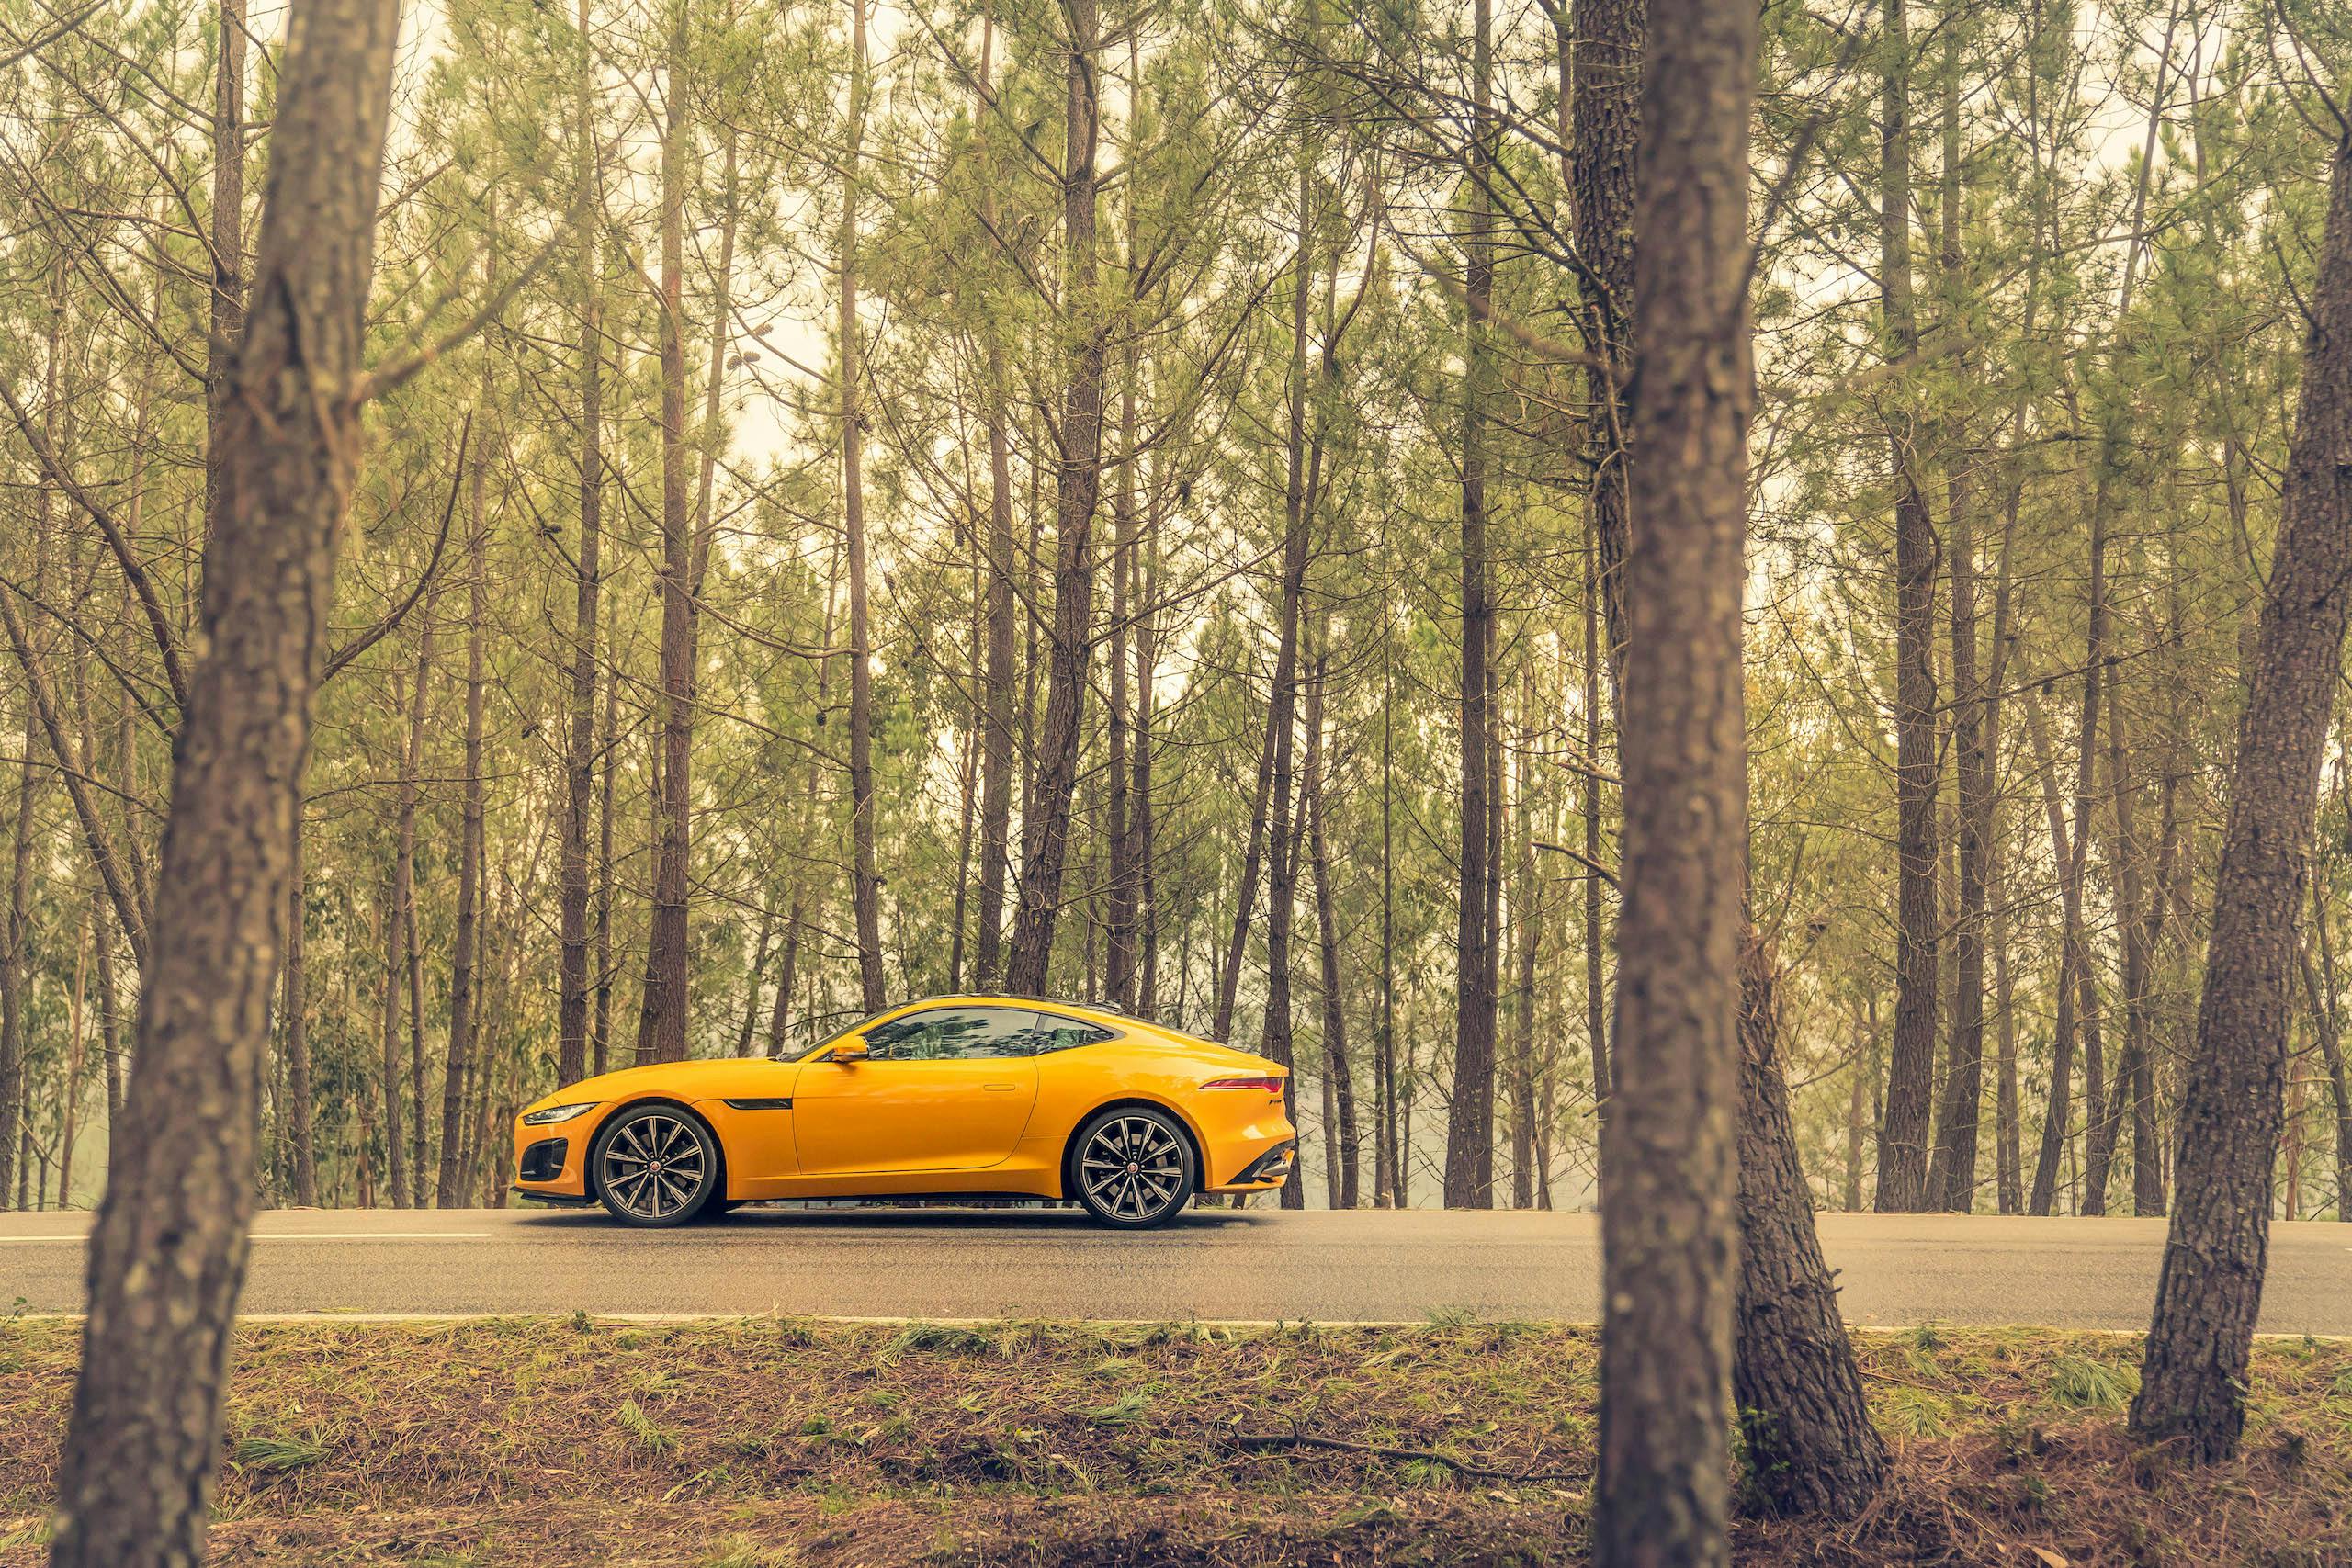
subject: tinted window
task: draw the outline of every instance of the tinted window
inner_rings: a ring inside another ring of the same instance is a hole
[[[928,1010],[892,1020],[865,1032],[872,1060],[884,1061],[968,1059],[1032,1055],[1037,1016],[1025,1010],[985,1008],[962,1008]]]
[[[1040,1014],[1035,1017],[1034,1032],[1035,1043],[1030,1054],[1042,1054],[1114,1040],[1118,1037],[1114,1031],[1053,1014]]]

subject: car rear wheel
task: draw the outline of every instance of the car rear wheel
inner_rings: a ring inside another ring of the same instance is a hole
[[[1148,1229],[1167,1224],[1180,1213],[1197,1187],[1197,1170],[1190,1141],[1174,1119],[1163,1111],[1143,1107],[1118,1107],[1099,1114],[1083,1127],[1075,1144],[1070,1185],[1076,1197],[1098,1223],[1122,1229]]]
[[[685,1224],[701,1214],[718,1193],[720,1156],[715,1140],[695,1117],[672,1105],[649,1105],[620,1112],[602,1130],[592,1151],[590,1166],[596,1194],[615,1218],[636,1227],[667,1227]]]

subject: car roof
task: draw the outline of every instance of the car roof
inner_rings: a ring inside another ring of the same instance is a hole
[[[942,1004],[996,1005],[1010,1004],[1042,1008],[1067,1012],[1090,1013],[1107,1020],[1149,1024],[1153,1021],[1126,1011],[1109,1002],[1093,1002],[1001,992],[966,992],[927,996],[907,999],[891,1010]]]

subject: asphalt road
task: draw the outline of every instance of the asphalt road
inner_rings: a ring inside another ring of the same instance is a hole
[[[621,1229],[597,1211],[274,1211],[259,1216],[242,1308],[245,1314],[795,1314],[852,1317],[1168,1319],[1408,1321],[1459,1309],[1487,1318],[1593,1320],[1599,1315],[1599,1232],[1592,1216],[1546,1213],[1195,1212],[1166,1231],[1140,1236],[1106,1234],[1061,1211],[741,1211],[720,1223],[655,1234]],[[1849,1321],[1866,1325],[2023,1323],[2112,1330],[2145,1327],[2164,1242],[2162,1220],[1826,1215],[1819,1226]],[[2272,1332],[2352,1335],[2352,1225],[2310,1222],[2275,1225],[2261,1328]],[[0,1214],[0,1312],[18,1296],[33,1313],[80,1310],[86,1214]]]

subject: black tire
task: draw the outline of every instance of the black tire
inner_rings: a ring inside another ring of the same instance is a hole
[[[1145,1230],[1165,1225],[1181,1213],[1199,1186],[1199,1173],[1191,1141],[1182,1125],[1169,1113],[1150,1107],[1125,1106],[1107,1109],[1088,1121],[1073,1141],[1069,1164],[1069,1191],[1099,1224],[1121,1230]]]
[[[587,1168],[593,1191],[616,1220],[637,1228],[669,1228],[689,1223],[700,1216],[720,1194],[723,1179],[718,1143],[697,1116],[673,1104],[653,1103],[628,1109],[609,1119],[592,1145]]]

